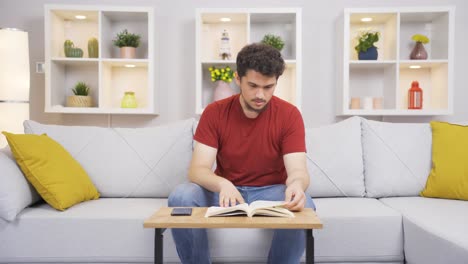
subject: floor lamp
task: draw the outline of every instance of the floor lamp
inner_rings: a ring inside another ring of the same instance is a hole
[[[7,28],[0,28],[0,131],[7,131],[13,133],[23,133],[23,121],[29,119],[29,95],[30,83],[29,60],[28,33],[17,29]],[[7,145],[5,137],[0,133],[0,148]]]

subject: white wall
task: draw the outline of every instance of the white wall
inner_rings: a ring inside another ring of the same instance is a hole
[[[226,1],[204,0],[168,0],[164,1],[148,0],[66,0],[59,1],[29,0],[0,0],[0,27],[16,27],[29,32],[31,71],[31,119],[44,123],[132,127],[150,126],[191,117],[195,117],[195,54],[195,8],[204,7],[301,7],[303,14],[303,77],[302,81],[303,93],[303,116],[307,126],[316,126],[332,123],[342,119],[335,116],[335,73],[336,69],[335,62],[336,47],[335,23],[338,17],[342,15],[343,8],[352,7],[422,6],[452,5],[456,6],[455,59],[455,86],[454,115],[442,117],[378,117],[373,119],[395,122],[425,122],[432,119],[451,121],[468,121],[468,85],[468,76],[464,62],[468,62],[468,2],[464,0],[353,0],[330,0],[317,4],[317,1],[297,0],[282,1],[278,0],[248,0]],[[156,52],[156,70],[160,79],[155,81],[159,89],[160,116],[90,115],[66,114],[44,114],[44,74],[35,74],[35,62],[44,61],[44,15],[43,7],[45,3],[66,4],[154,6],[155,10],[156,29],[159,34],[156,38],[159,48]]]

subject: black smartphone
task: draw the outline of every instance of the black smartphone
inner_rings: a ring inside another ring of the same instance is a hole
[[[171,216],[190,216],[192,213],[192,208],[178,207],[174,207],[171,212]]]

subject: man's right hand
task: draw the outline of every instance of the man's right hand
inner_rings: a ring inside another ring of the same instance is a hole
[[[225,180],[220,183],[219,202],[219,206],[224,207],[234,206],[238,203],[240,204],[245,202],[242,196],[235,186],[229,181]]]

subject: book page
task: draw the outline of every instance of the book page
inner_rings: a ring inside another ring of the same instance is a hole
[[[262,208],[279,207],[281,207],[287,204],[285,201],[275,201],[257,200],[259,201],[255,201],[250,204],[250,207],[254,210]]]
[[[208,208],[206,212],[205,217],[218,216],[242,215],[248,215],[248,214],[250,210],[249,205],[246,203],[242,203],[244,204],[239,204],[235,206],[228,207],[224,207],[212,206]]]
[[[295,217],[294,213],[287,209],[282,207],[271,207],[269,208],[265,208],[257,209],[252,212],[253,215],[271,216],[282,217],[291,217],[291,218]]]
[[[250,204],[251,210],[249,216],[258,215],[270,216],[289,217],[294,217],[294,213],[285,208],[284,207],[285,204],[288,204],[284,201],[264,201],[260,200],[254,202]]]

